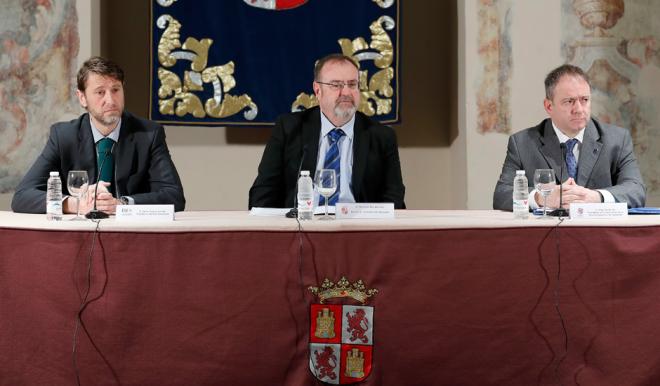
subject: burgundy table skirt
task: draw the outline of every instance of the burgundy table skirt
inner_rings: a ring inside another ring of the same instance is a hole
[[[373,370],[364,385],[660,385],[660,227],[581,227],[559,228],[532,228],[325,232],[310,233],[250,231],[159,233],[99,232],[79,232],[0,229],[0,385],[76,385],[76,368],[82,385],[319,385],[309,370],[309,306],[316,300],[307,287],[320,285],[324,278],[336,281],[342,276],[380,291],[368,303],[374,307],[374,343]],[[89,283],[90,287],[73,365],[73,344],[76,316]]]

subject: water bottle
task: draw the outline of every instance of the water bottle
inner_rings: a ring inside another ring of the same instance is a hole
[[[528,181],[525,175],[525,170],[517,170],[516,175],[513,182],[513,208],[514,218],[519,219],[526,219],[529,214],[529,204],[528,200],[529,196]]]
[[[298,213],[298,220],[311,220],[313,217],[313,205],[314,195],[312,178],[310,178],[309,171],[303,170],[300,174],[298,181],[298,191],[297,195],[298,207],[297,205]]]
[[[47,182],[47,195],[46,193],[47,205],[46,211],[47,215],[47,220],[55,220],[57,221],[62,220],[62,185],[60,177],[58,171],[52,171],[49,178]]]

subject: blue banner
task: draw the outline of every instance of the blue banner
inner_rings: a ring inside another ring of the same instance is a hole
[[[360,111],[384,123],[399,122],[400,78],[399,74],[400,0],[152,0],[150,119],[166,124],[233,126],[260,126],[273,124],[277,116],[287,112],[303,110],[318,104],[312,89],[313,68],[316,61],[327,54],[340,52],[354,58],[359,65],[361,97]]]

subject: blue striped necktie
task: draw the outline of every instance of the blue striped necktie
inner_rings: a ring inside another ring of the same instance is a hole
[[[340,192],[340,156],[339,139],[346,134],[340,128],[335,128],[328,133],[327,136],[329,142],[329,146],[325,155],[324,164],[324,169],[331,169],[335,170],[336,176],[336,185],[337,187],[335,193],[329,197],[328,204],[334,206],[338,200]],[[321,197],[319,201],[319,205],[325,205],[325,197]]]
[[[567,140],[566,145],[567,150],[566,155],[566,162],[568,175],[575,180],[577,180],[577,161],[575,155],[573,151],[578,142],[578,140],[574,138]]]

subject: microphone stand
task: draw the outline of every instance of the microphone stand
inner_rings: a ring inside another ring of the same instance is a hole
[[[114,143],[110,150],[106,150],[104,157],[99,168],[98,176],[94,191],[94,206],[92,210],[85,215],[86,218],[94,220],[99,219],[105,219],[110,216],[106,213],[97,209],[97,192],[101,174],[102,174],[103,167],[109,155],[111,155],[113,150],[116,143]]]
[[[563,188],[562,190],[563,184],[563,173],[566,156],[566,144],[561,142],[560,146],[562,155],[562,160],[560,170],[560,183],[559,204],[559,208],[556,209],[547,214],[550,216],[559,217],[568,217],[569,213],[567,209],[563,208]]]
[[[308,147],[306,143],[303,148],[301,159],[299,164],[298,171],[296,177],[296,186],[293,199],[293,207],[284,215],[288,218],[297,218],[298,214],[297,205],[297,201],[298,183],[297,183],[307,151]]]

